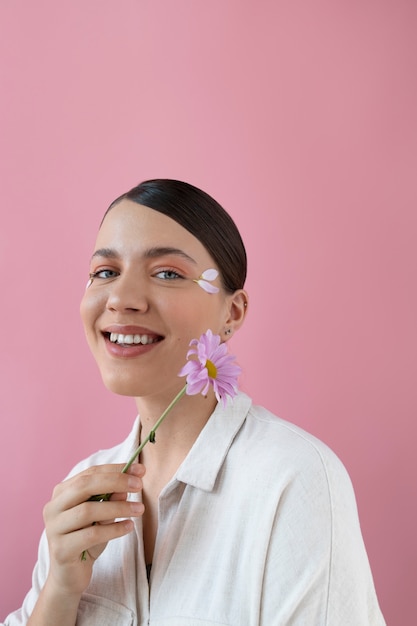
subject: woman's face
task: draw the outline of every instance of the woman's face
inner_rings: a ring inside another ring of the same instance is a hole
[[[156,211],[128,200],[123,200],[112,208],[106,216],[98,234],[94,253],[91,260],[90,273],[94,276],[81,302],[81,314],[88,343],[98,365],[105,385],[116,393],[138,397],[167,392],[171,395],[184,385],[184,380],[177,376],[185,362],[190,340],[198,337],[208,329],[222,336],[229,317],[233,296],[227,295],[221,287],[219,277],[212,283],[220,288],[218,293],[209,294],[193,281],[209,268],[218,269],[211,256],[199,240],[172,219]]]

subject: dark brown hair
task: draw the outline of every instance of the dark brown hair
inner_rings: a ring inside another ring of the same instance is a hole
[[[105,215],[111,208],[124,199],[128,199],[166,215],[181,225],[199,240],[211,255],[219,268],[225,290],[231,293],[238,289],[243,288],[246,278],[247,268],[247,260],[245,248],[239,232],[233,220],[217,201],[203,191],[187,183],[170,179],[156,179],[143,182],[122,195],[112,202]]]

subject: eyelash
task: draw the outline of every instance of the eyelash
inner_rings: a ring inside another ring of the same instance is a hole
[[[89,275],[90,279],[97,279],[95,278],[102,279],[107,279],[116,277],[119,273],[114,270],[108,269],[102,269],[95,272],[90,273]],[[104,273],[106,273],[105,272],[114,274],[111,276],[99,276]]]
[[[170,281],[184,278],[184,276],[178,273],[176,270],[168,268],[164,268],[166,269],[157,270],[159,271],[154,274],[155,277],[159,277],[160,274],[168,274],[172,275],[168,278],[161,279]]]
[[[89,276],[91,280],[98,279],[104,280],[109,279],[116,278],[119,274],[117,271],[104,268],[90,273]],[[184,276],[178,273],[176,270],[168,268],[158,270],[158,271],[153,274],[153,276],[159,279],[161,274],[170,274],[170,277],[161,278],[161,280],[171,281],[179,279],[184,279]],[[106,273],[112,274],[110,275],[102,276]]]

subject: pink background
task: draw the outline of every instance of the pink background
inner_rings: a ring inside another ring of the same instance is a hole
[[[0,406],[1,426],[0,619],[20,604],[28,587],[42,525],[42,508],[53,489],[76,461],[97,449],[121,441],[135,416],[134,402],[105,391],[84,340],[78,312],[97,226],[104,210],[113,198],[146,177],[175,177],[195,183],[216,197],[235,218],[246,241],[250,262],[248,288],[251,298],[250,316],[232,346],[244,371],[242,386],[259,403],[324,439],[344,461],[354,482],[364,535],[381,605],[388,623],[411,626],[415,621],[416,539],[416,293],[417,3],[413,0],[179,0],[163,2],[159,0],[1,0],[0,11],[1,97],[1,223],[0,228],[2,357]]]

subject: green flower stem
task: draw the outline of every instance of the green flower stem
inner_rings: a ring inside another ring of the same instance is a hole
[[[122,470],[122,473],[126,473],[132,464],[135,460],[140,454],[146,444],[150,441],[154,442],[155,432],[161,424],[167,415],[175,405],[182,397],[186,393],[187,385],[185,385],[164,411],[160,417],[154,425],[153,428],[145,439],[141,443],[134,452]]]
[[[126,473],[137,457],[138,457],[145,446],[150,441],[155,444],[155,432],[159,427],[165,418],[178,401],[186,394],[187,384],[185,385],[164,411],[153,427],[153,428],[148,435],[140,444],[136,449],[122,470],[122,473]],[[95,495],[89,498],[89,501],[97,501],[101,502],[109,500],[112,494],[105,494]],[[80,560],[85,561],[87,557],[87,550],[83,550]]]

